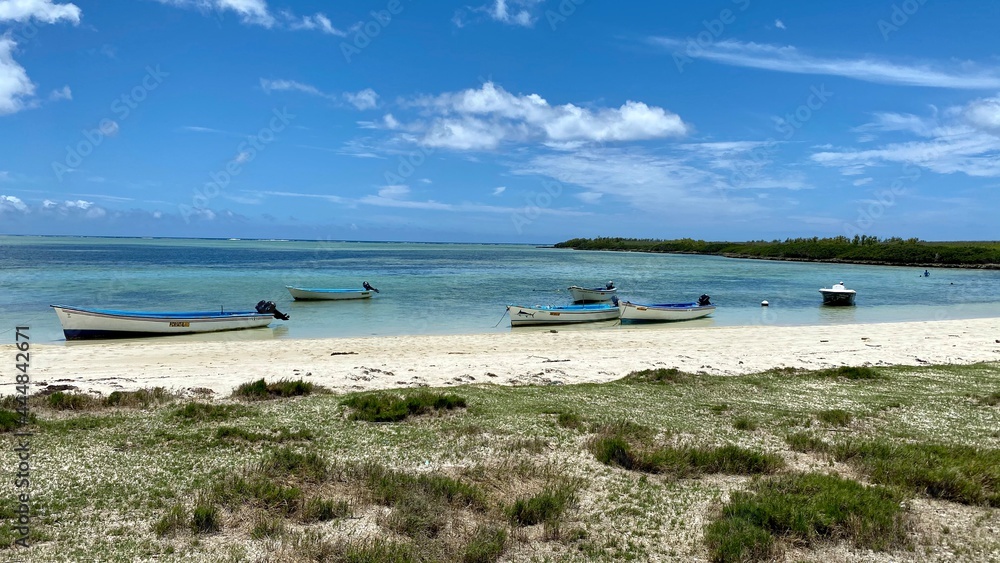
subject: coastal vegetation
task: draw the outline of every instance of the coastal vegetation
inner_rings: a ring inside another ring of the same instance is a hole
[[[32,396],[32,454],[32,522],[29,552],[14,545],[15,504],[0,499],[0,558],[25,560],[292,561],[621,561],[625,560],[790,561],[864,560],[869,561],[988,560],[1000,552],[1000,481],[1000,363],[964,366],[866,367],[810,371],[781,368],[737,377],[691,373],[668,367],[636,372],[609,383],[530,386],[469,385],[354,393],[277,394],[264,400],[151,390],[124,391],[113,400],[62,389],[63,397]],[[16,436],[0,434],[10,452]]]
[[[1000,268],[1000,242],[927,242],[914,238],[904,239],[897,237],[886,238],[864,235],[856,235],[852,238],[841,236],[829,238],[788,238],[784,240],[736,242],[718,242],[688,239],[660,240],[613,237],[577,238],[554,244],[558,248],[570,248],[580,250],[594,250],[717,255],[729,257],[783,260],[817,261],[916,266]]]

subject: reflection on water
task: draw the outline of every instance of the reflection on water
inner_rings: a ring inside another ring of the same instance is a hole
[[[857,306],[830,306],[820,305],[818,309],[818,316],[820,323],[827,324],[836,324],[857,322]]]

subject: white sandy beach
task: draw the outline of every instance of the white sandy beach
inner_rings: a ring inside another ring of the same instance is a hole
[[[285,378],[306,380],[340,391],[485,383],[510,385],[602,382],[617,379],[635,370],[673,366],[684,371],[734,375],[785,366],[814,369],[846,365],[900,365],[963,364],[1000,360],[1000,318],[924,322],[788,327],[762,326],[685,328],[679,325],[598,330],[546,329],[506,333],[304,340],[227,341],[223,333],[214,341],[182,341],[168,338],[135,341],[33,346],[31,355],[33,392],[50,385],[74,385],[80,392],[101,393],[161,386],[178,391],[205,387],[224,397],[237,385],[263,377],[270,381]],[[14,394],[13,382],[3,382],[2,394]]]

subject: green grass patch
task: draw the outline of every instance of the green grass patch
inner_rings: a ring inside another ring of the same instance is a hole
[[[777,539],[783,538],[812,545],[819,541],[847,539],[857,547],[882,551],[905,545],[909,519],[901,507],[903,498],[899,492],[883,487],[867,487],[856,482],[836,476],[816,474],[793,474],[758,480],[747,492],[734,491],[729,502],[723,509],[721,517],[706,528],[705,539],[712,560],[718,562],[764,561],[774,558],[777,553]]]
[[[297,396],[305,396],[325,389],[312,383],[301,380],[291,380],[283,379],[269,384],[263,379],[242,384],[233,391],[232,397],[247,400],[264,400]]]
[[[230,405],[222,404],[218,405],[206,403],[194,402],[190,402],[179,408],[173,412],[173,416],[180,419],[185,422],[201,422],[227,420],[238,417],[245,416],[248,412],[246,408],[236,405]]]
[[[17,412],[5,409],[0,409],[0,432],[9,432],[14,430],[18,427],[20,420],[20,416]]]
[[[413,416],[467,407],[466,398],[450,393],[437,393],[425,391],[421,391],[405,396],[400,396],[396,394],[387,392],[378,392],[356,395],[343,400],[341,404],[353,409],[349,416],[349,420],[359,420],[371,422],[397,422]]]
[[[1000,449],[983,449],[961,445],[896,443],[885,441],[847,442],[836,445],[833,450],[836,460],[851,463],[867,474],[871,480],[877,483],[901,487],[936,498],[967,504],[1000,507]]]
[[[351,515],[351,509],[349,503],[345,500],[333,500],[316,497],[312,497],[305,501],[302,506],[301,519],[304,522],[323,522],[347,517]]]
[[[411,497],[417,496],[458,506],[476,508],[481,510],[486,507],[485,495],[478,487],[445,475],[429,473],[411,474],[389,469],[375,463],[367,463],[354,468],[353,472],[365,482],[375,503],[391,506],[402,502]]]
[[[271,442],[278,443],[298,441],[312,441],[315,437],[312,432],[306,429],[291,431],[286,428],[279,429],[274,432],[266,433],[254,432],[241,428],[229,426],[222,426],[217,429],[215,435],[217,440],[225,442],[229,442],[240,441],[253,443],[258,442]]]
[[[466,545],[462,558],[462,563],[492,563],[496,561],[503,555],[507,542],[507,531],[501,527],[486,525],[477,528],[474,532]]]
[[[693,477],[703,474],[729,474],[752,475],[773,473],[784,466],[784,461],[777,454],[763,453],[732,445],[718,447],[685,445],[681,446],[642,444],[636,445],[621,434],[606,434],[595,437],[589,444],[590,450],[597,460],[607,465],[616,465],[629,470],[670,475],[680,478]]]
[[[217,507],[204,499],[199,498],[192,512],[190,527],[193,534],[207,534],[216,532],[221,530],[221,522]]]
[[[43,405],[53,410],[64,411],[76,411],[91,410],[100,407],[100,401],[89,395],[76,393],[65,393],[60,390],[47,396]]]
[[[789,434],[785,436],[785,441],[793,451],[802,452],[817,452],[824,453],[830,451],[831,446],[820,438],[811,433],[805,432],[798,432]]]
[[[114,391],[104,398],[102,402],[103,406],[112,407],[120,407],[144,409],[174,401],[178,397],[161,386],[149,389],[141,389],[134,391]]]
[[[679,384],[688,382],[695,378],[693,374],[681,371],[676,368],[661,368],[636,371],[625,376],[621,381],[632,383]]]
[[[258,472],[264,475],[276,478],[286,478],[290,476],[295,476],[303,480],[313,482],[320,482],[326,479],[330,471],[329,464],[325,458],[315,452],[300,453],[288,447],[284,447],[268,454],[260,463],[257,468]]]
[[[580,429],[584,427],[584,420],[578,413],[570,411],[559,413],[556,420],[558,426],[569,429]]]
[[[747,431],[755,431],[758,427],[757,421],[745,415],[734,417],[733,422],[733,426],[736,430]]]
[[[979,404],[986,406],[995,406],[1000,405],[1000,391],[997,391],[982,397],[978,400]]]
[[[507,510],[508,519],[513,524],[519,526],[529,526],[542,523],[555,524],[560,520],[565,512],[576,499],[577,484],[570,482],[547,485],[542,491],[535,495],[527,498],[517,499]]]
[[[830,409],[818,412],[816,416],[819,421],[831,426],[844,427],[851,423],[852,417],[851,413],[842,409]]]
[[[852,380],[874,380],[882,378],[880,374],[875,368],[860,366],[842,366],[835,368],[807,372],[814,377],[823,378],[836,378]]]
[[[188,522],[188,514],[184,505],[178,502],[172,505],[164,515],[153,524],[153,532],[159,537],[169,536],[174,535],[181,530],[185,528]]]

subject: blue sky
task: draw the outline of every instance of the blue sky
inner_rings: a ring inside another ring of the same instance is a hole
[[[477,2],[234,0],[139,0],[121,1],[0,0],[0,233],[96,235],[551,243],[573,237],[613,236],[737,240],[864,234],[942,240],[999,240],[1000,156],[1000,3],[980,1],[790,2],[755,0],[620,3],[594,0],[484,0]]]

